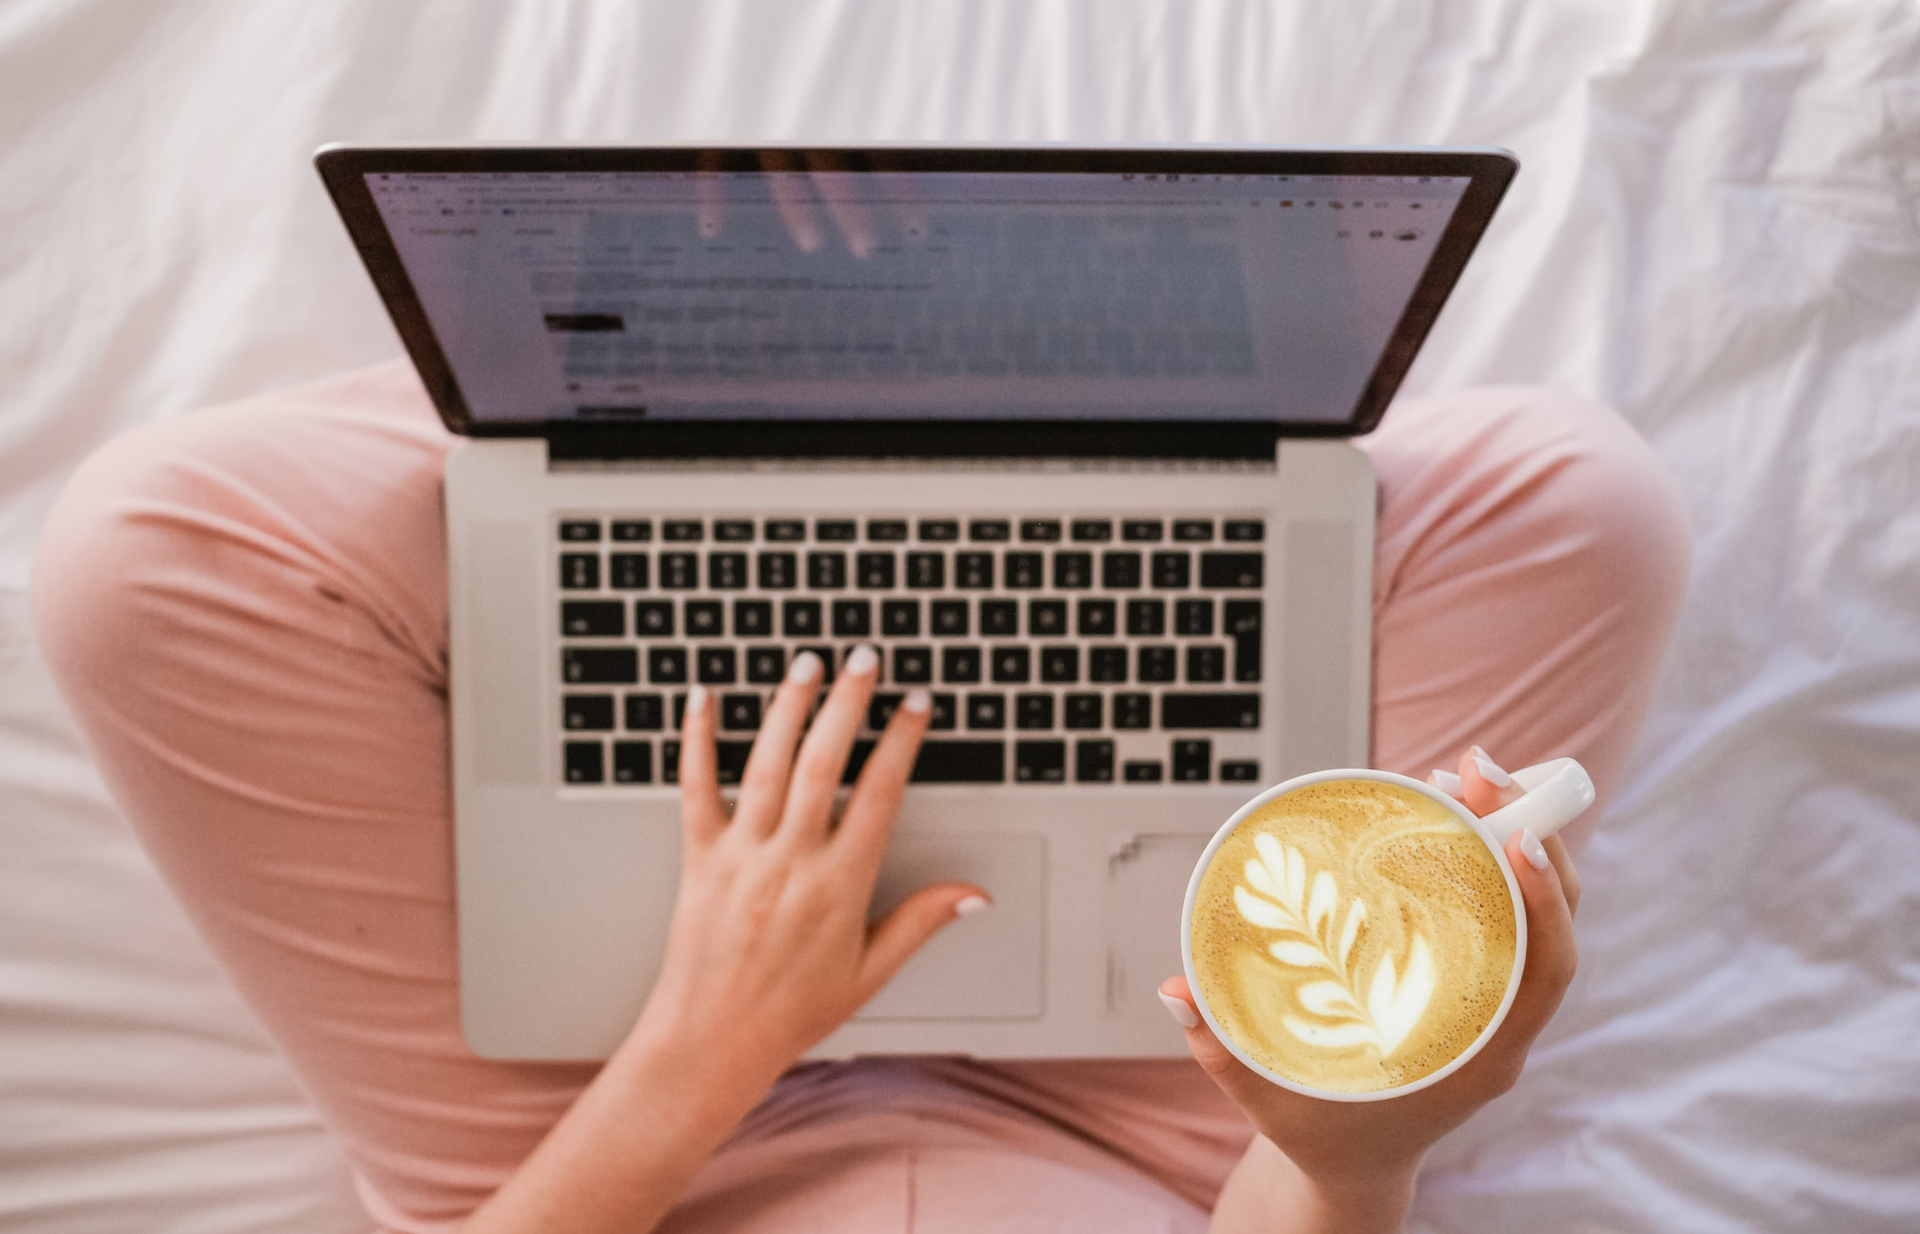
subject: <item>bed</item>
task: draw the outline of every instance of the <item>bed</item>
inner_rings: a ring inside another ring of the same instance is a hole
[[[1362,2],[859,0],[183,2],[13,0],[0,16],[0,624],[0,1228],[39,1234],[364,1230],[342,1160],[280,1061],[184,922],[104,793],[34,651],[23,601],[34,534],[66,474],[95,443],[145,420],[396,354],[397,344],[307,161],[331,139],[709,139],[1478,143],[1511,147],[1525,164],[1511,197],[1410,379],[1411,391],[1498,380],[1554,383],[1620,406],[1682,478],[1698,531],[1692,592],[1627,786],[1583,861],[1582,974],[1519,1087],[1441,1144],[1422,1180],[1413,1231],[1909,1231],[1920,1227],[1920,194],[1920,8],[1894,0],[1369,0]]]

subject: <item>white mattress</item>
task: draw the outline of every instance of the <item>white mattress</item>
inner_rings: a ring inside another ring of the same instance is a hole
[[[307,162],[322,140],[411,138],[1461,142],[1511,146],[1526,168],[1410,382],[1414,389],[1516,379],[1571,385],[1621,405],[1683,477],[1699,527],[1695,585],[1630,785],[1585,860],[1581,976],[1520,1086],[1442,1144],[1423,1180],[1416,1231],[1909,1231],[1920,1227],[1920,222],[1920,16],[1911,3],[1454,0],[1397,3],[841,2],[456,0],[134,5],[106,0],[12,0],[0,13],[0,755],[0,1228],[41,1233],[362,1229],[339,1159],[284,1069],[192,936],[100,790],[29,642],[22,597],[33,534],[64,475],[93,444],[134,423],[392,354],[398,347]]]

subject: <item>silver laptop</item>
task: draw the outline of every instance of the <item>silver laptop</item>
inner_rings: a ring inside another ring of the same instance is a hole
[[[1180,1055],[1154,988],[1181,967],[1176,925],[1190,868],[1216,826],[1260,787],[1309,769],[1368,763],[1373,474],[1349,438],[1375,426],[1515,171],[1498,150],[1162,148],[1158,149],[326,147],[316,161],[441,417],[463,440],[448,464],[452,765],[463,1024],[473,1049],[501,1059],[595,1059],[613,1050],[645,1002],[667,934],[678,877],[677,723],[689,683],[703,682],[719,703],[723,777],[737,777],[772,689],[797,650],[816,648],[831,667],[862,641],[883,654],[871,730],[914,685],[932,688],[936,710],[874,899],[878,914],[928,880],[966,878],[990,889],[995,907],[945,930],[814,1056],[901,1052],[1039,1057]]]

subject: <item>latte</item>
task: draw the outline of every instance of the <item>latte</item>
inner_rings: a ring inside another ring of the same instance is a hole
[[[1195,893],[1191,929],[1193,968],[1207,1007],[1244,1053],[1270,1070],[1306,1086],[1334,1092],[1373,1092],[1410,1084],[1447,1065],[1472,1045],[1502,1006],[1516,959],[1516,920],[1504,873],[1481,839],[1445,806],[1412,789],[1380,781],[1348,779],[1311,784],[1271,800],[1239,824],[1213,854]]]

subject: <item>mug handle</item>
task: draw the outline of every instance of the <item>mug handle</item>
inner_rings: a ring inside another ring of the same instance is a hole
[[[1523,827],[1529,828],[1541,839],[1553,834],[1585,812],[1595,801],[1595,788],[1587,772],[1574,758],[1559,758],[1514,772],[1513,777],[1526,791],[1521,798],[1479,819],[1501,847],[1513,833]]]

